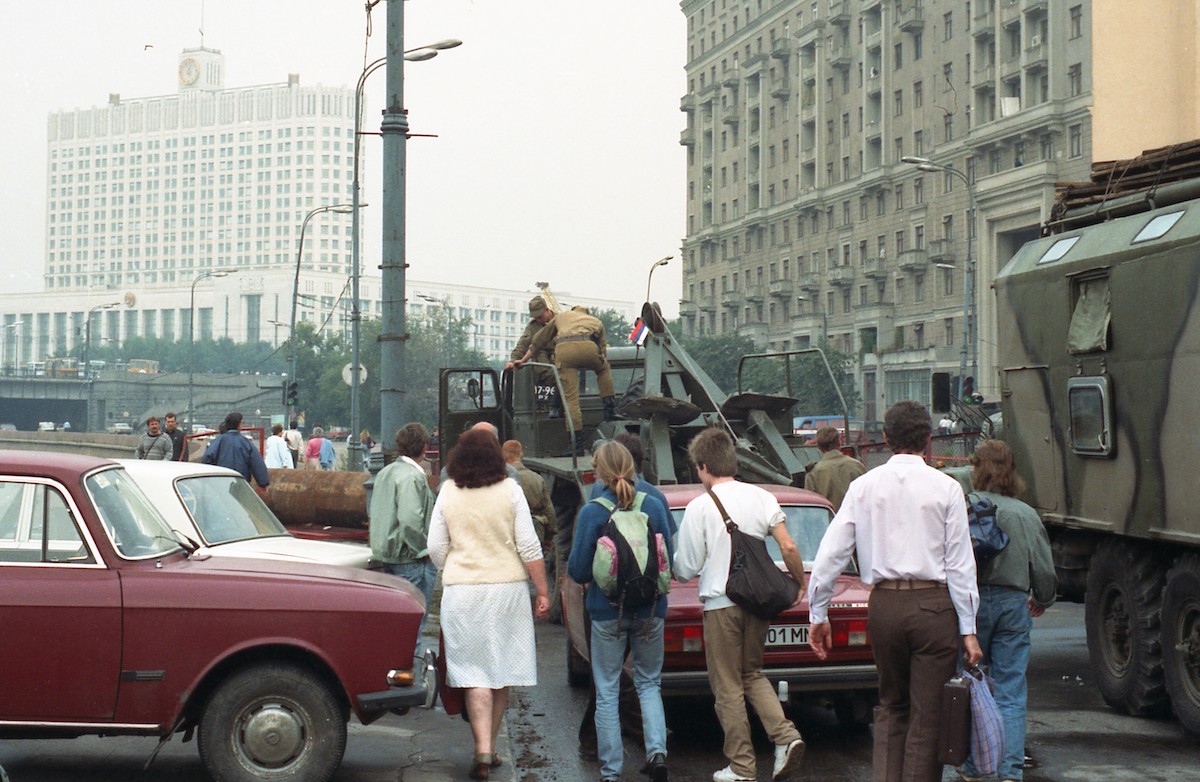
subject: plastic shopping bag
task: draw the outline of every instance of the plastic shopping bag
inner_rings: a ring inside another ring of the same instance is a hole
[[[966,672],[965,678],[971,687],[971,758],[976,771],[981,775],[995,774],[1003,753],[1005,740],[1003,722],[997,705],[991,690],[991,680],[984,672],[977,668],[972,668]]]

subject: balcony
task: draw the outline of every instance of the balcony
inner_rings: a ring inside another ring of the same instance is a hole
[[[849,0],[829,0],[829,21],[840,26],[848,25],[851,17],[849,5]]]
[[[699,308],[702,312],[706,312],[714,315],[717,309],[715,301],[713,297],[709,296],[701,299],[699,303]]]
[[[1025,50],[1025,67],[1029,69],[1046,69],[1048,64],[1048,48],[1047,43],[1038,36],[1033,36],[1029,45]]]
[[[697,99],[695,93],[689,93],[682,96],[680,100],[680,111],[686,112],[690,112],[695,110],[697,103]]]
[[[859,305],[854,308],[853,315],[856,328],[873,327],[880,329],[885,329],[895,328],[893,323],[895,310],[895,305],[890,302],[876,302],[863,305]]]
[[[722,307],[729,308],[741,307],[744,302],[743,294],[739,291],[727,291],[720,294],[720,303]]]
[[[1026,14],[1033,14],[1046,15],[1049,7],[1049,0],[1022,0],[1022,12]]]
[[[694,131],[690,128],[687,128],[681,131],[679,143],[684,146],[694,146],[696,142]]]
[[[786,37],[775,39],[771,47],[771,56],[781,60],[788,60],[791,56],[795,48],[794,41]]]
[[[681,301],[679,310],[682,317],[692,317],[698,314],[699,310],[696,304],[690,301]]]
[[[924,29],[923,10],[920,6],[910,5],[900,10],[898,14],[898,26],[901,31],[906,32],[920,32]]]
[[[928,255],[927,250],[923,249],[911,249],[905,250],[899,253],[898,264],[900,270],[906,272],[915,272],[924,271],[928,266]]]
[[[745,298],[747,303],[757,304],[762,303],[765,299],[763,292],[763,286],[757,284],[756,286],[747,288]]]
[[[746,59],[744,63],[744,67],[749,68],[760,65],[768,60],[768,54],[764,52],[756,52]]]
[[[795,287],[792,280],[788,279],[780,279],[772,281],[768,284],[768,292],[771,297],[784,299],[787,300],[792,298],[795,294]]]
[[[778,98],[786,98],[790,96],[792,92],[790,79],[784,76],[778,76],[772,82],[770,91],[772,96]]]
[[[842,43],[831,43],[829,49],[829,62],[833,67],[841,69],[850,67],[852,60],[852,54],[849,46]]]
[[[991,64],[983,64],[975,69],[974,76],[974,82],[990,84],[995,81],[996,71],[995,66]]]
[[[886,258],[872,257],[863,260],[861,265],[864,275],[868,278],[875,279],[885,277],[887,272],[886,263]]]
[[[840,266],[830,269],[828,272],[827,277],[830,284],[839,287],[848,287],[854,283],[854,271],[852,267],[848,266]]]
[[[739,68],[735,67],[722,75],[721,86],[728,88],[735,88],[740,87],[741,77]]]
[[[972,33],[975,38],[982,39],[990,38],[994,35],[995,15],[993,9],[987,5],[985,1],[978,4],[975,14],[972,29]]]
[[[718,88],[718,82],[714,81],[700,87],[696,94],[702,99],[714,96]]]
[[[823,29],[826,21],[822,18],[813,18],[798,30],[795,36],[802,47],[816,38]]]
[[[722,123],[730,125],[735,125],[741,120],[740,112],[736,106],[731,106],[723,111],[722,116]]]
[[[954,247],[952,241],[945,239],[929,240],[927,248],[929,263],[952,263],[955,259]]]
[[[821,287],[819,275],[815,273],[807,272],[799,274],[797,284],[800,289],[808,293],[814,293],[819,291]]]

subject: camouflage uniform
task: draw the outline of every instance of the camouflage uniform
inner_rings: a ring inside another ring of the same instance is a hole
[[[615,417],[614,390],[611,372],[606,357],[607,346],[603,324],[583,307],[578,306],[569,311],[558,314],[534,336],[530,349],[535,355],[553,346],[555,364],[558,369],[572,428],[578,432],[582,427],[582,417],[579,401],[579,369],[591,369],[596,372],[601,396],[604,400],[606,419]]]

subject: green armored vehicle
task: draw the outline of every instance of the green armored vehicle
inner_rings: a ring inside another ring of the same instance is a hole
[[[1025,498],[1038,509],[1049,530],[1063,595],[1085,603],[1088,647],[1105,701],[1130,715],[1175,713],[1188,731],[1200,734],[1200,475],[1200,248],[1200,186],[1195,181],[1101,203],[1094,218],[1126,215],[1094,224],[1096,220],[1059,221],[1064,230],[1024,245],[995,280],[1004,429],[1029,487]],[[1174,191],[1176,202],[1165,207],[1167,191]]]

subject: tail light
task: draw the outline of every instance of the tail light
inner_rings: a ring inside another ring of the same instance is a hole
[[[704,651],[702,626],[688,625],[679,627],[668,627],[664,629],[664,653],[700,653]]]
[[[833,620],[831,624],[832,642],[835,647],[861,647],[869,645],[869,635],[867,629],[867,620],[863,618],[844,620]]]

